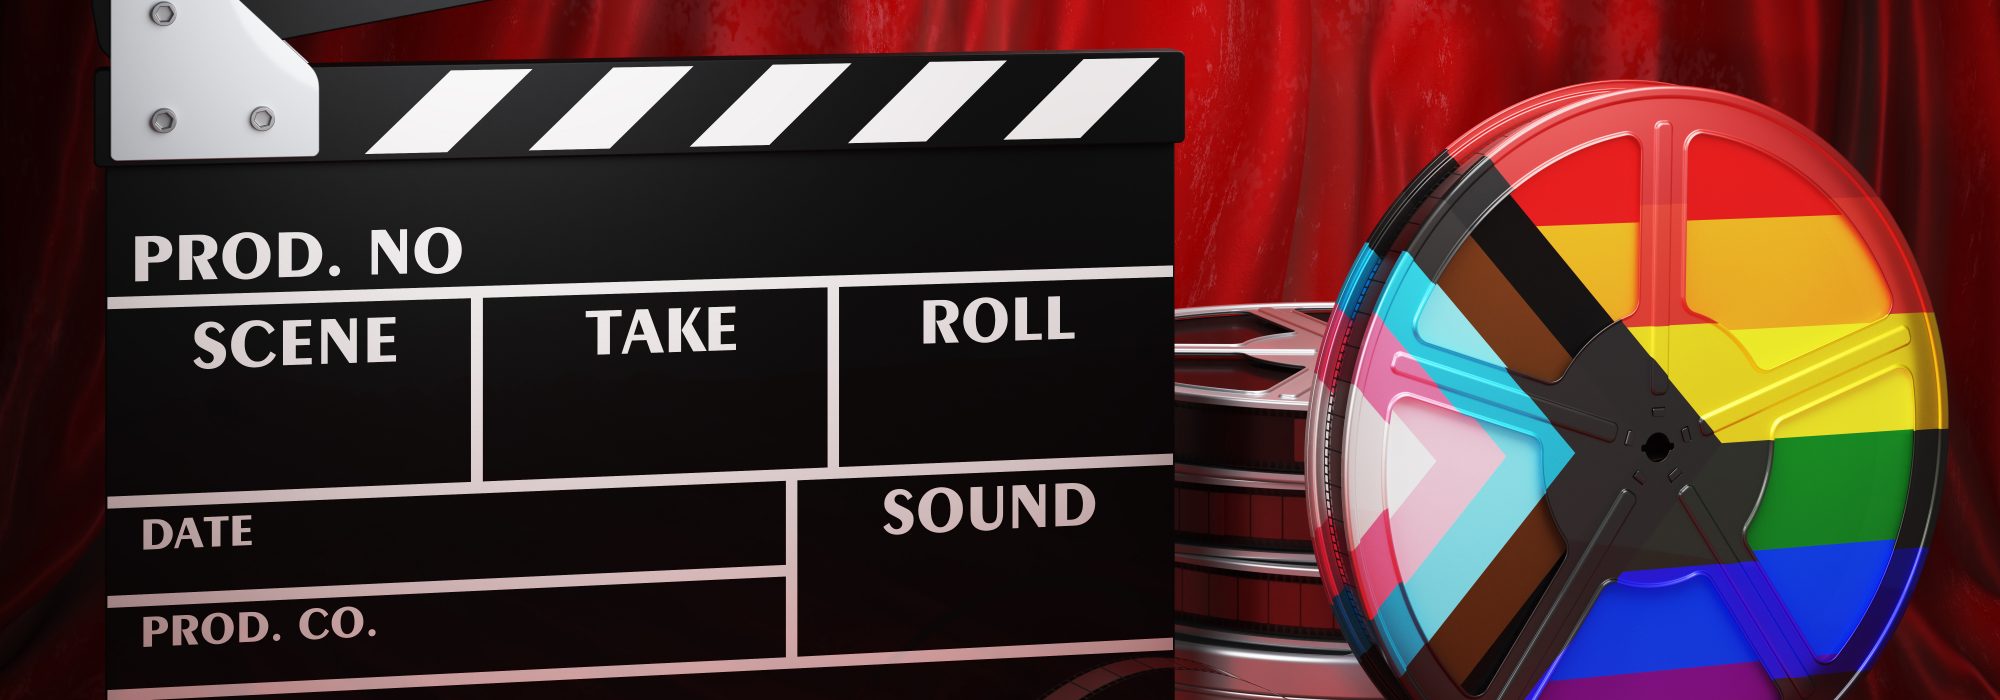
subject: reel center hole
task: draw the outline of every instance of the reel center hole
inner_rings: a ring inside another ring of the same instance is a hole
[[[1660,462],[1667,458],[1670,452],[1674,449],[1675,445],[1664,433],[1655,432],[1640,446],[1642,451],[1652,462]]]

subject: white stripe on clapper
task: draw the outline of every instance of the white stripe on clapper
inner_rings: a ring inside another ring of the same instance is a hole
[[[927,141],[1000,68],[1004,61],[943,61],[930,63],[917,73],[849,143],[899,143]]]
[[[692,147],[749,146],[769,145],[848,67],[847,63],[831,64],[780,64],[772,66],[742,95],[693,143]]]
[[[689,66],[642,66],[612,68],[530,149],[535,151],[554,150],[595,150],[612,148],[688,71]]]
[[[368,154],[446,153],[529,73],[531,69],[491,69],[487,70],[454,70],[449,72],[386,133],[368,150]]]
[[[1088,59],[1082,61],[1007,135],[1006,140],[1081,138],[1138,80],[1157,61],[1156,57],[1142,58]]]

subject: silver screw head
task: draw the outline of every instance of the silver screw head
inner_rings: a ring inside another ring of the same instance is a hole
[[[260,106],[253,109],[249,115],[249,124],[255,131],[270,131],[275,125],[276,119],[274,111],[268,107]]]
[[[162,108],[153,112],[149,119],[149,124],[152,130],[162,134],[171,132],[177,124],[177,117],[171,109]]]
[[[169,26],[175,21],[177,13],[175,6],[168,2],[158,2],[149,9],[149,18],[158,26]]]

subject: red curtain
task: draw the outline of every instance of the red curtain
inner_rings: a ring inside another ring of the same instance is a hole
[[[1177,300],[1182,305],[1331,298],[1363,234],[1409,176],[1462,130],[1517,100],[1567,83],[1612,78],[1644,78],[1722,89],[1767,102],[1817,130],[1871,179],[1910,239],[1939,313],[1953,394],[1951,459],[1931,556],[1908,612],[1862,685],[1865,698],[2000,697],[2000,440],[2000,414],[1986,398],[2000,392],[1992,358],[2000,354],[2000,238],[1991,212],[2000,186],[2000,2],[1595,0],[1321,2],[1248,0],[1045,2],[1037,0],[494,0],[481,4],[300,39],[293,44],[313,62],[605,58],[712,55],[1170,47],[1187,53],[1187,140],[1178,149]],[[0,697],[95,695],[101,687],[101,581],[88,546],[101,522],[103,402],[101,175],[92,164],[90,72],[102,64],[84,0],[18,0],[0,20],[0,166],[7,175],[0,201],[0,589],[0,654],[15,654],[0,670]],[[59,586],[79,560],[85,573]]]

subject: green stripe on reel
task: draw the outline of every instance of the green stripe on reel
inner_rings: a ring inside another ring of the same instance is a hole
[[[1748,530],[1749,545],[1756,550],[1895,539],[1899,533],[1909,489],[1913,431],[1906,430],[1776,439],[1770,475],[1763,497]]]

